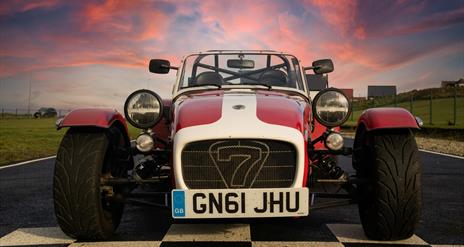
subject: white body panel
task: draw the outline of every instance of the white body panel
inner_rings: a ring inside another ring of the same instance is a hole
[[[299,188],[303,187],[304,170],[305,161],[304,136],[296,129],[284,126],[269,124],[258,119],[257,114],[257,100],[255,94],[236,93],[238,94],[223,94],[222,115],[220,119],[214,123],[183,128],[176,133],[173,140],[173,162],[176,188],[181,189],[188,189],[182,176],[181,155],[183,149],[188,143],[197,141],[217,139],[266,139],[284,141],[294,144],[297,154],[297,163],[294,181],[291,188]],[[242,105],[246,107],[239,110],[233,109],[234,105]]]

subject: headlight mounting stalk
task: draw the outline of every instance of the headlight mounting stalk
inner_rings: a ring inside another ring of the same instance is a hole
[[[340,154],[341,155],[351,155],[353,151],[353,149],[349,147],[345,147],[343,144],[338,150],[330,149],[330,147],[327,147],[327,138],[331,135],[337,135],[342,138],[343,138],[340,133],[332,129],[328,128],[323,134],[310,142],[308,146],[308,155],[311,160],[315,160],[320,155],[326,155],[331,154],[336,155]],[[327,148],[328,149],[315,149],[314,146],[321,141],[322,141]]]

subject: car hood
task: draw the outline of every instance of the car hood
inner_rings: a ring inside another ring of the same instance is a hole
[[[308,102],[300,96],[294,96],[279,92],[258,90],[256,91],[215,91],[193,94],[180,98],[174,102],[174,128],[176,132],[182,129],[200,125],[206,125],[211,124],[226,118],[228,123],[225,129],[230,128],[247,128],[247,132],[255,126],[242,126],[241,123],[247,122],[251,119],[268,124],[277,125],[296,129],[302,133],[308,128],[308,123],[310,112],[310,108]]]

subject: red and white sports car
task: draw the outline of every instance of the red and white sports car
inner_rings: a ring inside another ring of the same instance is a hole
[[[150,72],[164,74],[177,69],[177,78],[173,86],[172,99],[163,99],[150,90],[139,90],[129,95],[124,105],[125,118],[113,109],[79,109],[71,112],[57,123],[58,128],[69,127],[59,149],[56,161],[53,186],[55,211],[59,225],[67,235],[81,239],[107,239],[119,225],[125,203],[135,202],[170,209],[173,217],[178,219],[205,218],[295,217],[308,215],[311,210],[357,203],[364,231],[369,238],[381,240],[405,239],[412,235],[420,217],[421,197],[420,165],[417,147],[411,130],[420,128],[419,120],[402,108],[379,108],[366,110],[359,118],[353,147],[347,147],[338,127],[349,118],[351,111],[350,101],[341,90],[327,87],[327,73],[334,71],[331,59],[318,60],[308,67],[303,67],[294,55],[271,51],[237,51],[219,50],[189,55],[183,59],[180,67],[171,66],[168,60],[152,59],[149,66]],[[349,175],[337,165],[337,155],[351,155],[356,173]],[[142,132],[131,146],[126,121]],[[328,201],[315,198],[334,198]],[[314,75],[305,75],[309,71],[314,71]]]

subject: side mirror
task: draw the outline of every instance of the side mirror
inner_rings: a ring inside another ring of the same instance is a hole
[[[315,74],[325,74],[334,71],[334,68],[333,63],[331,59],[324,59],[320,60],[317,60],[312,63],[312,67]]]
[[[151,59],[149,65],[149,71],[153,73],[161,74],[165,74],[169,73],[170,69],[171,68],[170,63],[168,60],[158,59]]]

